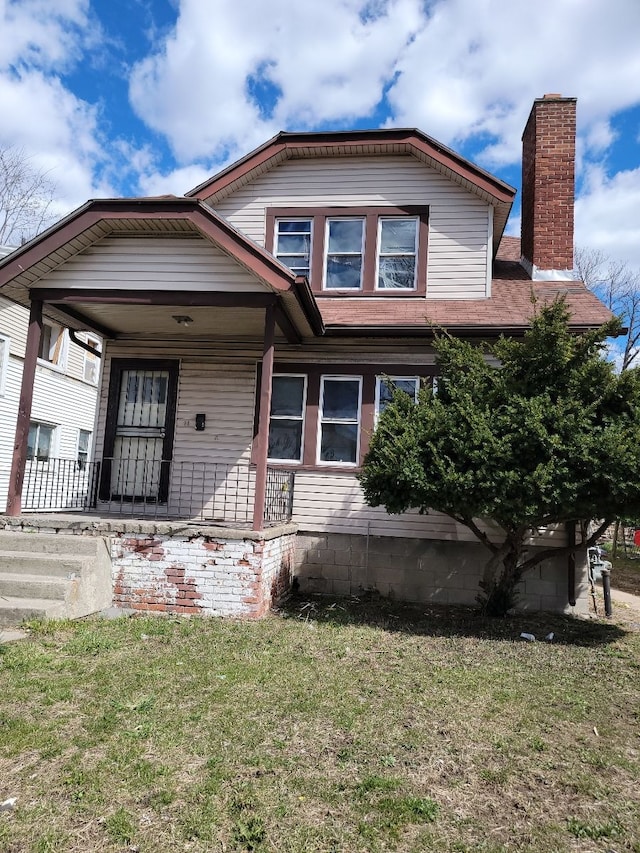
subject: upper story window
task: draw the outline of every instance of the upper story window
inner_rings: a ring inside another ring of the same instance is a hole
[[[428,222],[428,208],[408,206],[403,208],[388,207],[354,208],[340,207],[299,210],[292,208],[271,208],[267,210],[266,248],[294,272],[308,277],[313,291],[318,294],[372,296],[424,295],[426,290]]]
[[[84,351],[84,357],[83,376],[84,380],[93,384],[97,384],[99,371],[99,358],[98,354],[100,350],[100,340],[88,334],[86,342],[95,352]]]
[[[303,275],[309,277],[311,251],[312,219],[277,219],[274,249],[274,253],[280,261],[298,275]]]
[[[43,321],[38,356],[41,360],[58,367],[64,369],[66,362],[66,337],[64,328],[56,324]]]

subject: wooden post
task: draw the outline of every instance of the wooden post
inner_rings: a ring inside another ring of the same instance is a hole
[[[268,441],[274,356],[275,317],[275,306],[267,306],[265,314],[265,326],[260,391],[259,414],[258,418],[256,465],[253,524],[253,530],[262,530],[264,521],[267,475]]]
[[[42,330],[42,300],[32,300],[31,305],[20,396],[11,471],[9,483],[7,506],[6,513],[10,516],[20,515],[22,507],[22,492],[27,456],[27,447],[33,395],[34,380]]]

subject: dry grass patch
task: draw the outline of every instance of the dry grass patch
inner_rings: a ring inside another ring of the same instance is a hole
[[[6,853],[74,851],[392,851],[640,851],[639,634],[613,625],[543,615],[485,622],[468,609],[402,607],[383,602],[310,600],[293,602],[287,610],[259,622],[146,618],[33,625],[28,640],[0,649],[0,800],[18,796],[17,808],[0,814],[0,849]],[[539,636],[555,631],[554,643],[519,641],[523,629]]]

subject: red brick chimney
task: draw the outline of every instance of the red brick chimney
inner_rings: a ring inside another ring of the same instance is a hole
[[[573,266],[575,157],[576,111],[576,98],[563,98],[560,94],[547,94],[535,100],[523,134],[521,248],[524,265],[535,279],[570,279]]]

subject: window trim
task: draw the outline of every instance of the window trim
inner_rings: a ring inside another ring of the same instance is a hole
[[[320,375],[320,392],[317,419],[316,466],[321,467],[357,468],[360,463],[360,453],[362,422],[363,384],[363,375],[346,375],[329,373]],[[355,422],[357,427],[355,461],[350,462],[321,459],[322,441],[322,429],[324,424],[354,424],[353,419],[328,419],[323,417],[325,381],[358,382],[358,393],[357,416]]]
[[[272,255],[274,250],[276,219],[312,220],[310,271],[309,282],[314,295],[324,298],[367,297],[394,298],[407,298],[424,297],[428,291],[427,272],[429,206],[408,205],[400,207],[389,206],[354,207],[344,206],[320,207],[271,207],[266,209],[265,247]],[[378,224],[379,218],[418,218],[415,289],[396,288],[377,289]],[[365,218],[365,227],[362,284],[362,288],[324,289],[325,245],[326,220],[332,218],[361,218]]]
[[[302,414],[299,419],[302,423],[300,453],[299,460],[268,457],[267,462],[271,464],[301,465],[304,459],[305,441],[305,432],[307,412],[307,399],[308,377],[307,373],[295,373],[279,371],[272,374],[272,380],[278,377],[303,378]],[[291,416],[275,416],[270,413],[269,418],[269,433],[271,428],[271,422],[272,418],[279,420],[298,420],[298,418]],[[267,435],[267,444],[269,437]]]
[[[87,365],[90,361],[90,354],[87,350],[83,350],[84,359],[83,360],[83,369],[82,373],[83,381],[93,386],[97,386],[99,384],[100,376],[100,352],[101,340],[97,336],[87,333],[85,342],[90,346],[94,345],[95,353],[93,360],[95,361],[96,371],[96,377],[95,382],[86,378],[86,371]]]
[[[0,397],[4,397],[7,378],[11,339],[7,336],[3,334],[0,334]]]
[[[323,257],[322,288],[323,292],[344,292],[357,293],[363,291],[365,270],[366,246],[366,218],[361,216],[327,216],[324,221],[324,244],[327,248],[323,253]],[[360,283],[358,287],[351,288],[329,287],[327,280],[328,263],[330,254],[328,249],[330,226],[332,222],[337,222],[339,221],[362,222],[362,232],[359,252],[331,252],[332,256],[343,256],[358,257],[361,259],[360,274]]]
[[[387,292],[402,293],[413,292],[416,290],[418,271],[418,252],[420,232],[420,219],[416,216],[408,217],[402,217],[378,216],[378,228],[376,244],[376,262],[374,288],[376,292]],[[413,253],[386,253],[384,256],[381,251],[382,225],[384,221],[393,221],[394,219],[398,220],[402,219],[406,221],[410,220],[416,223]],[[413,285],[410,287],[395,287],[385,288],[379,286],[380,270],[380,257],[412,257],[414,260],[414,266]]]

